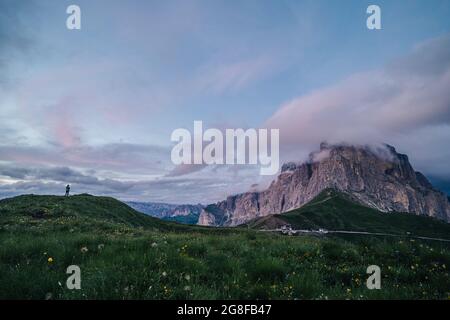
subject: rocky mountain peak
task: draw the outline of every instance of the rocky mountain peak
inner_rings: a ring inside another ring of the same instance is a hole
[[[260,216],[284,212],[301,207],[312,199],[325,189],[332,188],[347,193],[355,200],[367,206],[386,212],[397,211],[431,216],[443,220],[450,221],[450,205],[446,195],[434,188],[424,175],[419,172],[414,171],[406,155],[398,153],[395,148],[389,145],[374,146],[332,145],[325,142],[320,144],[320,150],[310,153],[309,160],[301,164],[292,162],[283,165],[279,176],[272,183],[269,188],[261,192],[251,192],[228,197],[226,200],[209,206],[200,214],[199,224],[214,225],[237,225]]]

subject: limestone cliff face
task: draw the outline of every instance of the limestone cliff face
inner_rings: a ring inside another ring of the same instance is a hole
[[[311,200],[326,188],[333,188],[351,195],[356,201],[384,212],[395,211],[426,215],[440,219],[450,221],[450,205],[447,196],[432,187],[428,180],[420,172],[415,172],[410,164],[406,155],[400,154],[391,146],[376,148],[321,144],[320,151],[311,154],[308,162],[300,164],[290,163],[283,165],[280,174],[267,190],[260,192],[250,192],[228,197],[226,200],[206,207],[200,214],[199,224],[220,226],[225,225],[232,226],[240,224],[260,216],[284,212],[300,207]]]

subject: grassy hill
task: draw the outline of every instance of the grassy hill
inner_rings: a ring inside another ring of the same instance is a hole
[[[447,269],[450,265],[450,249],[448,243],[407,239],[376,237],[349,238],[300,236],[291,237],[244,228],[208,228],[163,221],[138,213],[121,202],[111,198],[80,195],[68,197],[26,195],[0,201],[0,299],[272,299],[333,299],[414,298],[447,299],[450,294],[450,281]],[[289,223],[312,227],[371,228],[375,230],[387,230],[386,223],[377,222],[380,215],[338,197],[331,201],[326,194],[302,209],[302,218],[295,212],[266,219],[291,219]],[[439,235],[449,229],[432,219],[424,220],[421,229],[417,220],[413,223],[396,217],[388,223],[398,223],[399,232],[415,227],[418,232]],[[382,271],[382,290],[368,290],[365,285],[367,265],[378,264]],[[66,270],[69,265],[78,265],[81,269],[81,290],[68,290],[65,284],[67,277]],[[335,208],[348,209],[345,214]],[[251,225],[257,227],[260,220]],[[421,217],[404,216],[413,219]]]
[[[285,213],[259,218],[252,221],[247,224],[249,227],[257,229],[266,229],[288,224],[297,229],[312,229],[316,230],[320,228],[331,230],[345,230],[395,234],[400,235],[406,235],[409,233],[413,235],[431,237],[438,237],[450,239],[450,224],[439,220],[423,216],[419,216],[407,213],[399,213],[397,212],[385,213],[367,207],[354,202],[347,195],[334,190],[329,189],[324,191],[313,200],[306,205],[298,209]]]
[[[120,224],[130,227],[160,227],[163,225],[160,220],[139,213],[123,203],[113,198],[105,197],[96,197],[85,194],[68,197],[54,196],[24,195],[0,201],[0,212],[3,219],[9,219],[13,222],[18,220],[22,221],[35,222],[40,221],[48,223],[54,222],[57,224],[63,220],[73,220],[79,223],[86,222],[108,225],[113,224]]]

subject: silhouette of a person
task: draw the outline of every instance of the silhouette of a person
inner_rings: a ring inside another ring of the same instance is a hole
[[[69,183],[66,187],[66,191],[65,196],[68,197],[70,192],[70,186]]]

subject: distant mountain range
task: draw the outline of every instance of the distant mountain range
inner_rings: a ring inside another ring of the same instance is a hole
[[[397,153],[394,147],[387,145],[378,147],[341,145],[330,145],[322,142],[319,150],[310,154],[309,161],[300,164],[296,163],[283,164],[281,172],[277,179],[271,183],[269,188],[261,192],[249,192],[228,197],[226,200],[206,206],[200,213],[198,223],[202,225],[219,226],[234,226],[242,224],[260,217],[287,212],[301,207],[319,195],[324,190],[331,188],[347,195],[352,201],[382,212],[403,212],[432,217],[449,222],[450,218],[450,204],[447,195],[433,187],[424,175],[413,169],[406,155]]]
[[[129,206],[138,211],[145,214],[165,220],[170,221],[174,221],[187,224],[197,224],[200,214],[204,207],[200,204],[196,205],[180,204],[182,205],[164,203],[148,202],[126,202]]]

